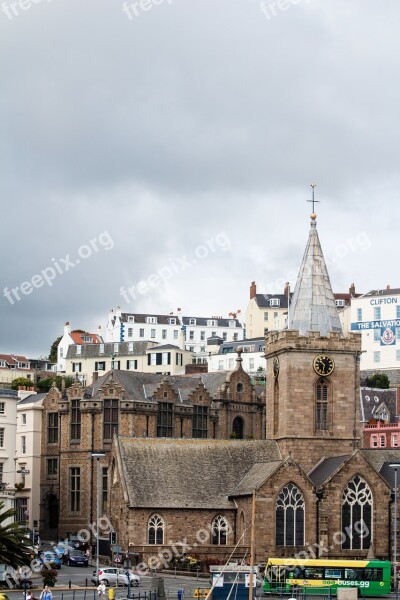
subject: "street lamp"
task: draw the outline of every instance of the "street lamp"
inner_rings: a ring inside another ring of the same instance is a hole
[[[96,576],[98,581],[99,565],[99,528],[100,506],[100,493],[101,489],[100,470],[100,458],[105,457],[105,453],[95,452],[91,454],[92,458],[97,458],[97,486],[96,509]]]
[[[394,464],[389,464],[390,468],[394,469],[394,530],[394,538],[393,561],[393,581],[394,589],[396,593],[396,599],[398,591],[397,580],[397,469],[400,468],[400,464],[392,463]]]

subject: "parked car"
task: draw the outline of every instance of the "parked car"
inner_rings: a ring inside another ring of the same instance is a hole
[[[56,552],[48,551],[44,551],[46,552],[41,552],[39,555],[40,560],[44,563],[49,563],[57,569],[60,569],[62,565],[62,562],[60,558],[57,554]]]
[[[68,552],[67,559],[67,564],[70,566],[81,566],[88,567],[88,558],[84,551],[76,550],[71,550]]]
[[[107,587],[108,585],[115,586],[128,586],[128,578],[127,573],[129,573],[129,581],[131,586],[139,586],[140,582],[140,576],[135,574],[130,571],[125,570],[121,568],[110,567],[106,567],[98,570],[98,578],[96,570],[93,572],[91,580],[95,585],[99,583],[97,582],[104,583]]]

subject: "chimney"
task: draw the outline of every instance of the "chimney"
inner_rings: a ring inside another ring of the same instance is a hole
[[[93,375],[92,383],[95,383],[98,379],[98,373],[99,372],[95,371],[94,370]]]
[[[355,285],[356,284],[352,283],[349,289],[349,293],[351,297],[355,297]]]
[[[286,282],[284,288],[284,295],[287,297],[290,293],[290,283],[288,282]]]
[[[251,284],[250,289],[250,300],[254,298],[256,295],[256,283],[254,280]]]
[[[65,378],[63,375],[61,382],[61,391],[63,395],[65,392]]]
[[[121,315],[121,310],[120,306],[117,306],[116,311],[116,317],[119,317],[120,319]]]
[[[97,335],[101,340],[102,332],[101,325],[99,325],[97,331]]]
[[[390,284],[387,284],[386,289],[388,290],[392,289],[391,288]]]
[[[114,316],[114,312],[113,309],[110,309],[109,314],[109,321],[111,321],[112,320]]]
[[[66,322],[64,328],[64,335],[69,334],[71,333],[71,329],[70,324],[69,322]]]

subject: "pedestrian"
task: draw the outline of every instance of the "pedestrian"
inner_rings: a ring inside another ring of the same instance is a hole
[[[97,588],[98,596],[98,600],[106,600],[106,584],[105,586],[104,582],[100,582]]]
[[[52,600],[52,593],[47,584],[45,586],[40,595],[40,600]]]

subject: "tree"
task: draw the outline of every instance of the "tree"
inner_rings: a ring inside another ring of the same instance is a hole
[[[385,373],[376,373],[370,377],[367,377],[365,381],[365,385],[368,387],[382,389],[388,389],[390,386],[390,381],[388,377]]]
[[[59,336],[52,344],[50,349],[49,358],[49,362],[56,363],[57,363],[57,352],[58,346],[62,338],[62,336]]]
[[[44,393],[48,392],[51,388],[54,381],[57,388],[61,391],[63,377],[59,375],[47,378],[41,380],[37,382],[37,388],[39,392]],[[63,379],[65,379],[65,387],[67,388],[71,386],[76,380],[71,376],[67,376]]]
[[[31,557],[31,543],[29,539],[26,535],[26,530],[18,523],[14,521],[7,523],[7,520],[14,519],[16,512],[14,509],[4,509],[4,501],[0,501],[0,563],[15,566],[21,566],[25,564],[29,564]]]
[[[28,379],[23,377],[19,377],[15,379],[14,379],[11,384],[11,389],[16,390],[21,386],[27,387],[31,387],[34,386],[34,382],[30,379]]]

